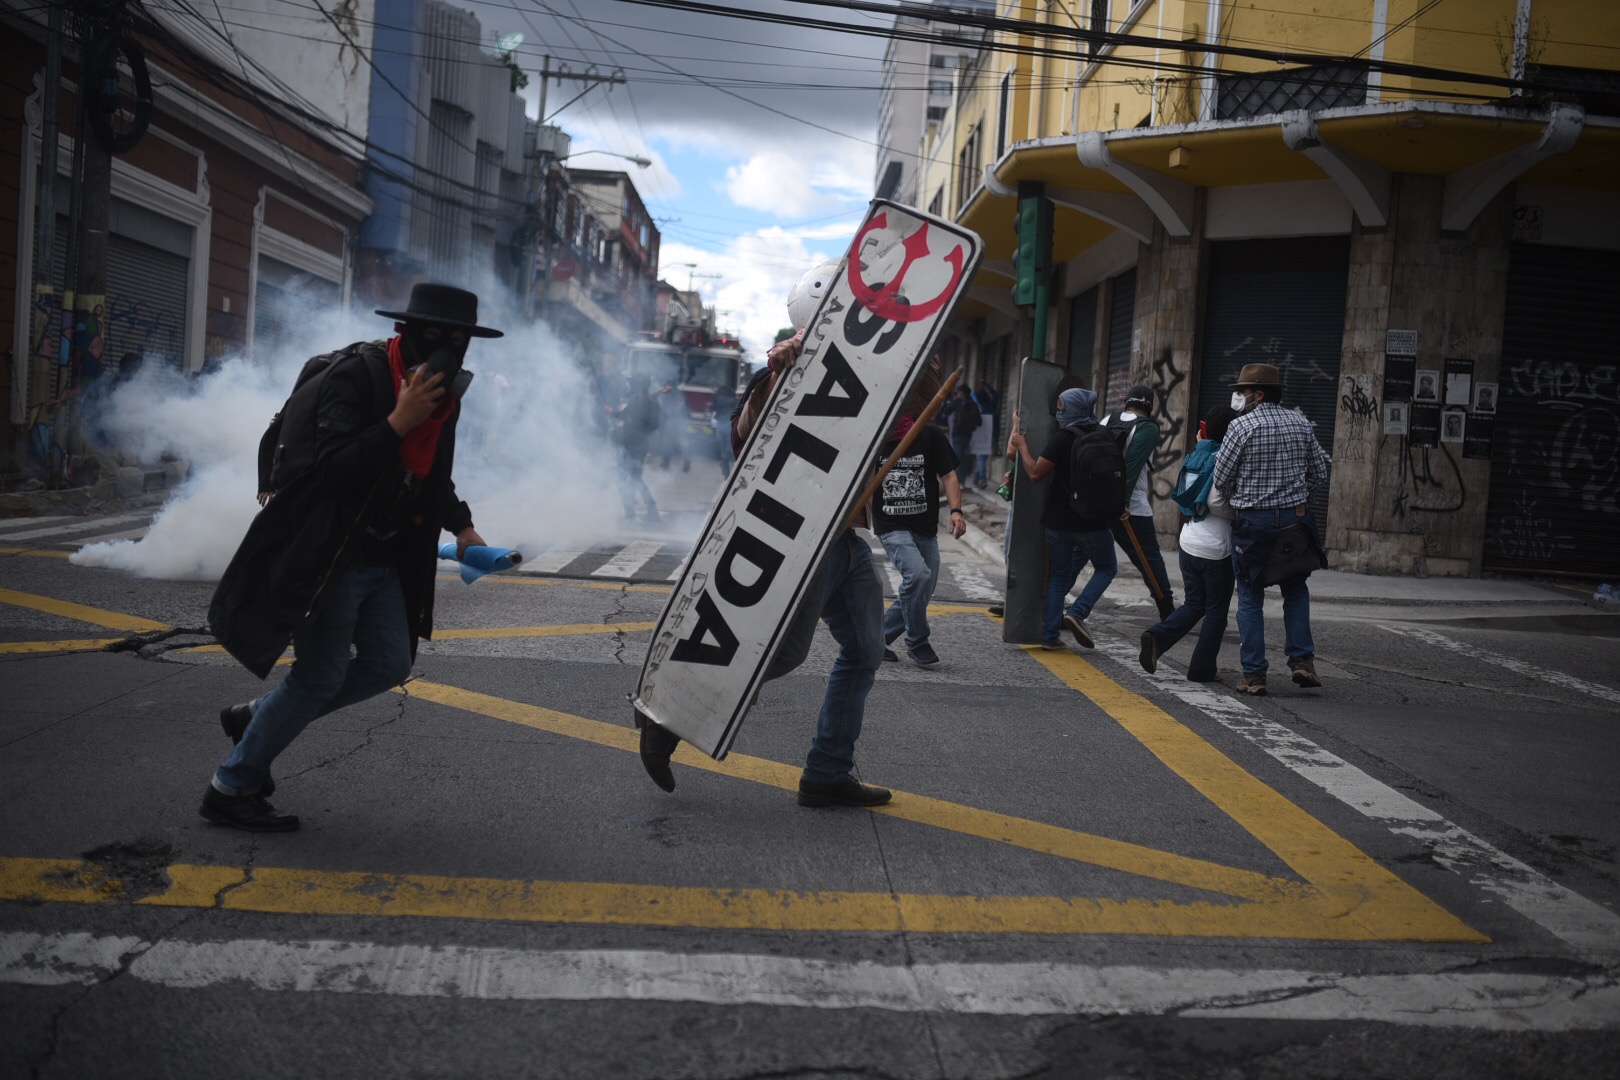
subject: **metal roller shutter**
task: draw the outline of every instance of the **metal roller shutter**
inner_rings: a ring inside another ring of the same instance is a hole
[[[1131,344],[1133,335],[1137,272],[1134,268],[1113,279],[1110,303],[1108,332],[1107,379],[1104,404],[1100,416],[1117,411],[1122,407],[1125,395],[1130,385]]]
[[[114,232],[109,234],[107,248],[107,300],[102,360],[103,368],[113,369],[124,354],[138,353],[148,360],[182,366],[188,338],[189,259]],[[63,281],[67,244],[67,219],[59,216],[55,235],[53,268],[56,282]]]
[[[1211,244],[1197,417],[1230,398],[1231,386],[1246,363],[1270,363],[1280,368],[1285,383],[1284,406],[1301,410],[1314,425],[1317,439],[1327,453],[1332,455],[1348,276],[1348,236],[1217,242]],[[1309,501],[1320,528],[1327,527],[1328,492],[1326,484]]]
[[[1097,319],[1098,289],[1095,285],[1071,300],[1068,355],[1066,367],[1069,374],[1085,379],[1089,385],[1093,379],[1094,371],[1095,336]]]
[[[1620,339],[1620,259],[1615,252],[1515,244],[1508,279],[1501,371],[1484,546],[1484,565],[1494,569],[1582,573],[1614,580],[1620,573],[1614,538],[1620,534],[1620,379],[1616,375],[1615,342]]]

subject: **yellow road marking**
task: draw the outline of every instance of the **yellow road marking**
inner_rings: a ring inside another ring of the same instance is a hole
[[[898,791],[893,803],[876,811],[889,816],[1131,874],[1251,900],[1305,896],[1306,890],[1295,882],[1034,821]],[[637,753],[640,735],[633,729],[425,680],[414,680],[405,687],[413,697],[599,745]],[[683,743],[673,760],[692,767],[797,793],[801,769],[750,755],[732,754],[719,763]]]
[[[17,642],[0,642],[0,654],[19,654],[69,652],[75,652],[101,648],[124,639],[79,639],[73,640]]]
[[[651,630],[656,624],[652,622],[627,622],[621,623],[566,624],[562,625],[435,630],[433,640],[489,639],[586,635],[625,632],[638,632]]]
[[[1304,884],[906,793],[880,813],[1050,854],[1237,897],[1249,903],[1224,904],[1044,897],[997,897],[685,888],[610,883],[530,882],[406,875],[174,865],[169,889],[139,903],[323,914],[366,914],[746,928],[951,932],[1099,933],[1360,940],[1488,941],[1147,700],[1119,685],[1073,653],[1031,652],[1037,661],[1109,714],[1163,762],[1307,880]],[[96,865],[72,860],[0,859],[0,899],[94,902],[124,899],[126,888]],[[614,748],[636,750],[633,730],[432,682],[415,681],[409,691],[424,699]],[[797,768],[739,754],[719,764],[683,745],[676,759],[694,767],[788,789],[797,788]],[[1,589],[0,601],[127,629],[158,629],[160,623]]]
[[[666,594],[672,591],[670,586],[631,584],[611,582],[540,578],[507,574],[499,574],[480,579],[499,583],[535,586],[552,586],[619,591],[645,592]],[[439,580],[460,581],[459,577],[455,575],[442,574]]]
[[[61,600],[0,588],[0,602],[113,629],[140,632],[170,629],[164,623]]]
[[[128,887],[97,864],[75,860],[0,858],[0,900],[31,902],[115,903],[327,916],[382,916],[610,925],[640,925],[749,930],[942,933],[1111,934],[1357,940],[1383,940],[1362,925],[1348,924],[1301,902],[1233,905],[1033,896],[972,896],[931,894],[676,887],[641,884],[502,879],[264,867],[248,868],[175,864],[166,868],[170,887],[154,895],[131,898]]]
[[[0,547],[0,555],[17,555],[66,559],[71,556],[74,552],[16,547]]]
[[[1488,941],[1278,792],[1257,779],[1231,759],[1147,699],[1128,690],[1074,653],[1025,649],[1066,684],[1084,694],[1172,770],[1325,895],[1336,897],[1345,905],[1342,917],[1403,936],[1441,936],[1455,940]]]

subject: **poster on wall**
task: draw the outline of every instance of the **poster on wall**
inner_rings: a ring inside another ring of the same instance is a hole
[[[1420,337],[1418,330],[1386,329],[1386,354],[1394,356],[1413,357],[1417,355]]]
[[[1475,383],[1472,410],[1474,414],[1495,416],[1497,405],[1498,383]]]
[[[1437,404],[1421,403],[1413,403],[1409,408],[1409,439],[1412,446],[1430,448],[1438,447],[1440,443],[1440,408]]]
[[[1467,407],[1471,403],[1472,391],[1473,361],[1469,359],[1455,358],[1446,358],[1444,362],[1445,386],[1445,394],[1444,405]]]
[[[1383,390],[1383,400],[1388,401],[1409,401],[1413,398],[1416,360],[1411,357],[1388,355],[1385,360]]]
[[[1451,444],[1460,444],[1464,442],[1466,427],[1466,415],[1463,409],[1445,409],[1441,419],[1441,442]]]
[[[1468,459],[1482,459],[1486,460],[1491,459],[1495,417],[1476,413],[1468,417],[1463,445],[1463,458]]]
[[[1405,402],[1386,402],[1383,408],[1383,433],[1387,436],[1404,435],[1408,434],[1408,413],[1409,405]]]
[[[1440,399],[1440,372],[1433,369],[1421,369],[1416,372],[1415,386],[1412,397],[1413,402],[1438,404]]]

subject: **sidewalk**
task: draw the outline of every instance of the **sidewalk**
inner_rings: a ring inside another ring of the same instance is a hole
[[[1400,619],[1414,618],[1413,608],[1430,608],[1417,617],[1439,619],[1479,615],[1528,617],[1620,615],[1620,610],[1594,605],[1589,587],[1505,578],[1411,577],[1371,575],[1323,569],[1310,576],[1312,606],[1360,607],[1351,617],[1377,619],[1381,608],[1403,608]],[[962,541],[985,559],[1004,567],[1002,544],[1008,504],[991,490],[965,488],[964,508],[970,529]],[[1147,587],[1121,552],[1119,576],[1107,594],[1122,606],[1152,605]],[[1175,593],[1181,594],[1174,549],[1164,551]],[[1268,603],[1280,604],[1280,596],[1268,592]]]

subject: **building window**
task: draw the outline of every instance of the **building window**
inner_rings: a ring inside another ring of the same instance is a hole
[[[1108,28],[1109,0],[1091,0],[1090,24],[1089,29],[1096,32],[1106,32]],[[1088,54],[1095,55],[1101,51],[1102,45],[1098,40],[1092,40],[1087,47]]]
[[[952,91],[952,83],[946,80],[931,80],[928,84],[928,92],[932,95],[949,95]]]
[[[935,123],[942,122],[945,118],[948,110],[946,106],[928,106],[926,112],[926,118],[928,122]]]
[[[956,204],[958,208],[965,207],[978,182],[979,163],[978,130],[977,127],[966,139],[958,159]]]
[[[928,212],[935,216],[941,216],[943,213],[943,188],[936,190],[929,204]]]
[[[1007,146],[1010,121],[1011,100],[1010,96],[1012,71],[1008,70],[1002,77],[999,90],[999,103],[997,123],[996,156],[998,160],[1005,152]]]
[[[1220,77],[1216,104],[1217,119],[1233,119],[1271,115],[1296,110],[1320,110],[1338,107],[1363,105],[1366,101],[1367,79],[1365,71],[1333,65],[1294,68],[1283,78],[1276,74],[1258,75],[1232,75]]]

